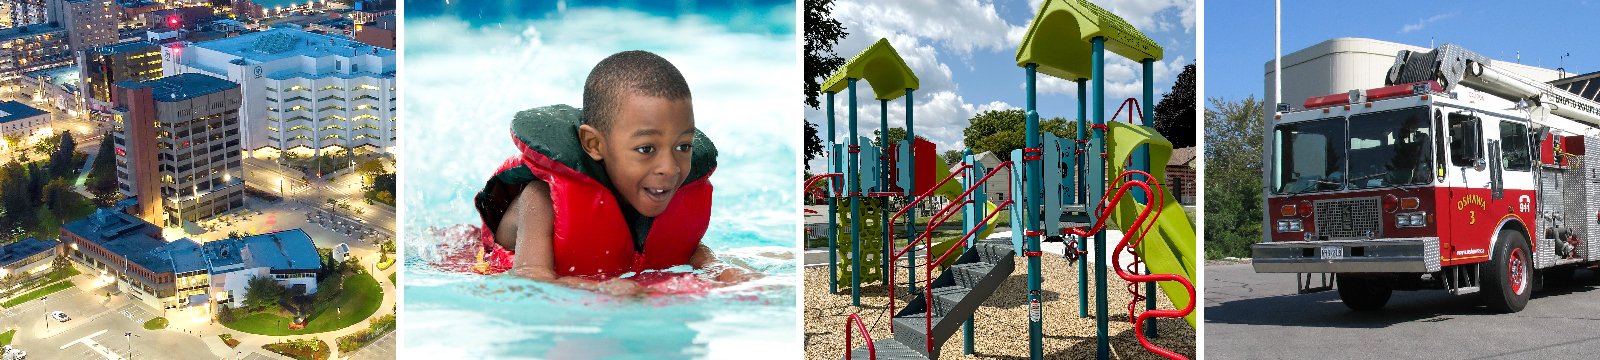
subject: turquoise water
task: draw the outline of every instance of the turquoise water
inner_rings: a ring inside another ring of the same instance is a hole
[[[453,358],[509,357],[526,358],[721,358],[775,353],[798,354],[796,250],[799,175],[796,167],[799,120],[791,114],[799,76],[793,37],[793,4],[777,4],[737,13],[755,14],[743,17],[702,16],[679,9],[669,13],[574,7],[528,19],[464,20],[452,14],[408,13],[402,84],[404,103],[401,230],[406,233],[404,287],[404,351]],[[473,249],[462,225],[479,223],[470,200],[497,165],[515,152],[509,136],[509,120],[516,111],[554,103],[580,104],[582,81],[591,66],[610,53],[631,49],[651,49],[676,64],[688,80],[694,98],[697,126],[718,145],[720,166],[710,179],[715,187],[711,225],[704,240],[720,257],[763,273],[765,278],[699,295],[620,299],[506,276],[484,276],[451,272],[432,266],[440,259]],[[750,16],[766,16],[784,26],[746,26]]]

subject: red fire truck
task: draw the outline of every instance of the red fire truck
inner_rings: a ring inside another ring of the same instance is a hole
[[[1267,128],[1265,154],[1266,213],[1264,242],[1252,246],[1253,266],[1258,273],[1295,273],[1301,293],[1336,289],[1343,303],[1357,311],[1383,308],[1394,290],[1444,289],[1454,294],[1478,293],[1489,308],[1502,312],[1520,311],[1545,278],[1570,276],[1577,267],[1600,264],[1600,128],[1600,104],[1567,91],[1508,72],[1483,56],[1448,43],[1429,52],[1400,51],[1385,80],[1388,86],[1306,99],[1301,110],[1289,111],[1282,104]],[[1596,144],[1596,155],[1587,155],[1586,145]]]

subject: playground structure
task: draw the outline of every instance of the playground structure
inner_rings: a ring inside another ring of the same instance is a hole
[[[846,318],[846,357],[936,358],[943,343],[962,328],[966,354],[973,353],[974,333],[972,315],[1014,270],[1017,254],[1027,258],[1030,358],[1042,359],[1041,241],[1065,241],[1065,256],[1079,268],[1079,318],[1088,316],[1086,244],[1093,240],[1098,359],[1109,358],[1105,227],[1115,223],[1123,233],[1114,253],[1129,252],[1133,264],[1112,263],[1135,297],[1128,310],[1140,343],[1147,349],[1173,359],[1182,355],[1154,346],[1145,337],[1156,337],[1155,318],[1183,318],[1193,327],[1195,257],[1195,231],[1177,201],[1160,186],[1164,163],[1171,153],[1171,143],[1151,129],[1145,115],[1153,112],[1153,63],[1161,58],[1163,49],[1115,15],[1082,0],[1051,0],[1042,4],[1018,50],[1016,64],[1024,69],[1027,100],[1025,148],[1012,151],[1011,160],[986,170],[967,149],[962,162],[946,173],[931,143],[915,138],[913,95],[919,81],[885,39],[858,53],[822,84],[828,108],[828,172],[806,180],[806,192],[822,183],[828,203],[829,290],[833,293],[848,285],[853,305],[859,306],[862,283],[878,281],[889,289],[892,338],[874,341],[858,314]],[[1066,139],[1040,132],[1036,90],[1038,72],[1078,83],[1077,137]],[[1104,109],[1104,57],[1107,50],[1143,64],[1143,101],[1125,100],[1129,123],[1107,122]],[[869,82],[882,109],[877,144],[857,135],[856,85],[860,79]],[[906,97],[906,140],[891,145],[888,138],[888,101]],[[848,143],[836,141],[834,95],[843,91],[848,95]],[[960,211],[965,235],[934,245],[933,230]],[[933,213],[919,234],[914,207],[936,195],[950,201]],[[986,198],[988,182],[1002,171],[1009,171],[1008,195],[996,205]],[[905,258],[907,293],[915,295],[904,309],[895,309],[897,262]],[[1011,240],[981,240],[993,230],[999,213],[1010,210]],[[1155,311],[1156,282],[1179,309]],[[906,244],[895,244],[897,223],[904,216]],[[909,198],[892,216],[889,212],[892,198]],[[841,222],[849,224],[847,253],[844,248]],[[852,348],[854,332],[863,336],[864,346]],[[1134,314],[1139,300],[1145,300],[1146,312]],[[1093,106],[1093,125],[1088,124],[1088,106]],[[1148,297],[1139,295],[1139,283],[1144,283]],[[918,245],[927,258],[917,263]],[[957,174],[962,178],[959,187],[952,182]],[[848,211],[838,205],[848,200]]]

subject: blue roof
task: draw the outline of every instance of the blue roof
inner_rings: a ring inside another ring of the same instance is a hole
[[[277,232],[232,239],[226,239],[209,242],[203,245],[203,253],[212,273],[219,273],[218,268],[242,264],[247,268],[267,267],[273,270],[317,270],[321,268],[321,259],[310,236],[301,229],[292,229]]]
[[[152,52],[159,51],[159,46],[144,40],[140,40],[96,48],[93,51],[100,54],[115,54],[127,52]]]
[[[153,98],[159,102],[176,102],[231,89],[237,88],[238,84],[227,80],[198,73],[184,73],[140,82],[129,80],[118,82],[118,86],[131,89],[136,88],[151,87]]]
[[[149,236],[149,234],[160,234],[160,228],[129,214],[109,208],[100,208],[85,218],[62,225],[65,230],[105,248],[124,257],[135,256],[146,253],[150,249],[163,245],[164,241]]]
[[[9,265],[20,260],[51,250],[58,246],[60,242],[53,240],[44,240],[30,237],[23,240],[0,246],[0,265]]]
[[[80,76],[80,67],[76,65],[65,65],[26,73],[24,76],[31,78],[36,78],[44,77],[46,81],[58,86],[69,86],[75,89],[78,85]]]
[[[189,238],[184,238],[161,245],[141,256],[134,257],[129,259],[149,270],[158,273],[171,272],[179,274],[206,269],[203,257],[201,256],[200,245]]]
[[[32,117],[40,115],[47,114],[45,111],[32,107],[20,102],[12,100],[0,102],[0,123],[4,123]]]

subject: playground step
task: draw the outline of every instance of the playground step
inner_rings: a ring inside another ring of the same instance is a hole
[[[940,316],[944,316],[950,313],[972,289],[960,286],[947,286],[933,289],[934,314]]]
[[[912,349],[912,348],[893,339],[881,339],[873,342],[875,352],[869,352],[866,346],[859,347],[851,351],[852,359],[859,359],[866,360],[875,358],[881,360],[923,360],[928,359],[922,353]]]
[[[999,240],[1001,241],[987,240],[974,243],[973,252],[977,253],[981,261],[993,264],[1001,261],[1005,258],[1013,256],[1013,250],[1009,241]]]
[[[921,312],[893,318],[894,336],[895,340],[903,344],[926,358],[935,358],[929,355],[926,342],[928,325],[925,313]],[[934,316],[932,319],[934,339],[933,349],[935,354],[947,338],[959,329],[962,321],[944,321],[945,317]]]
[[[1081,204],[1071,205],[1063,206],[1061,214],[1059,218],[1061,228],[1067,228],[1088,227],[1093,225],[1094,219],[1087,211],[1085,206]]]
[[[933,290],[932,309],[926,309],[929,305],[924,293],[918,293],[894,318],[895,339],[920,352],[927,352],[928,327],[925,311],[932,311],[932,337],[934,353],[929,358],[936,357],[937,350],[960,329],[962,323],[971,318],[977,310],[1005,281],[1015,268],[1015,254],[1007,241],[986,241],[974,243],[974,251],[969,251],[958,258],[955,265],[939,275],[932,283]],[[992,263],[983,260],[992,259]]]
[[[957,264],[948,271],[946,273],[952,277],[957,285],[970,288],[976,288],[983,279],[994,269],[995,265],[990,263],[980,262]]]

